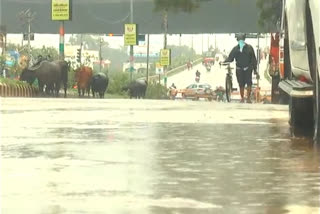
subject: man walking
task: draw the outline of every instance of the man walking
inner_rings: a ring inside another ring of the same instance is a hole
[[[236,75],[239,86],[240,87],[241,103],[244,103],[244,89],[246,84],[247,86],[247,100],[246,98],[247,103],[251,103],[251,99],[250,94],[251,96],[252,82],[252,71],[254,71],[254,74],[257,75],[257,79],[259,79],[259,75],[257,72],[257,61],[254,50],[252,46],[244,42],[246,38],[246,35],[241,33],[237,35],[237,37],[238,45],[233,48],[228,57],[224,62],[232,62],[236,59]]]

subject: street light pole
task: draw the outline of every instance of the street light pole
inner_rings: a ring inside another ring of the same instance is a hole
[[[133,55],[134,55],[133,45],[130,45],[130,81],[134,80],[133,79],[134,63]],[[131,0],[130,3],[130,22],[132,25],[133,21],[133,0]]]
[[[163,12],[164,29],[164,49],[167,49],[167,40],[168,24],[168,9],[166,8]],[[167,87],[167,66],[165,65],[163,66],[164,78],[164,86]]]
[[[209,52],[210,46],[210,34],[208,34],[207,39],[207,49]]]
[[[147,34],[147,65],[146,78],[147,84],[149,80],[149,50],[150,42],[149,37],[150,39],[149,34]]]
[[[21,11],[19,14],[19,16],[20,20],[24,23],[22,24],[27,24],[28,26],[28,48],[27,46],[28,50],[27,50],[28,52],[28,56],[30,61],[31,49],[30,41],[31,39],[31,24],[34,19],[35,15],[35,13],[31,13],[33,12],[29,9],[28,9],[24,11]]]
[[[28,13],[28,55],[30,58],[31,48],[30,44],[31,36],[31,19]]]
[[[101,65],[102,63],[102,55],[101,51],[102,45],[102,38],[100,38],[99,49],[99,72],[101,72],[101,68],[103,66]]]

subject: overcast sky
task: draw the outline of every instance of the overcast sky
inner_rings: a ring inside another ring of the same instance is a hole
[[[193,48],[195,49],[196,53],[200,54],[204,51],[208,50],[208,46],[215,46],[215,36],[217,47],[221,50],[225,50],[228,52],[236,45],[236,41],[233,34],[215,34],[217,35],[209,34],[198,34],[194,35],[181,35],[181,45],[192,46],[192,37],[193,39]],[[59,44],[59,34],[35,34],[35,41],[31,41],[31,46],[36,47],[40,47],[44,46],[49,47],[56,47],[58,50]],[[150,35],[150,50],[155,51],[160,50],[163,46],[163,35]],[[104,40],[108,42],[111,48],[120,48],[123,44],[123,37],[119,37],[115,36],[111,37],[107,36],[104,36]],[[21,44],[22,38],[22,34],[8,34],[8,42],[11,43]],[[180,45],[180,35],[168,35],[168,45]],[[245,41],[255,47],[257,46],[257,39],[248,39]],[[263,47],[270,44],[265,39],[261,39],[260,45]],[[65,35],[65,42],[67,42],[71,35]],[[24,44],[28,43],[24,40]]]

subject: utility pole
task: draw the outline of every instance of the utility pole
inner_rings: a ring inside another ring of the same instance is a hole
[[[102,60],[101,48],[102,44],[102,39],[100,36],[99,49],[99,72],[101,72],[101,68],[102,64],[101,66]]]
[[[4,25],[0,25],[0,46],[2,50],[1,55],[3,56],[5,55],[6,43],[6,27]]]
[[[191,35],[191,45],[192,57],[192,61],[193,59],[193,51],[194,53],[193,46],[193,35]]]
[[[4,25],[0,25],[0,46],[2,50],[1,55],[2,58],[0,60],[0,71],[2,71],[5,78],[6,73],[5,72],[5,56],[7,39],[6,36],[6,27]]]
[[[31,39],[31,26],[33,19],[34,21],[35,15],[36,13],[31,12],[31,9],[26,9],[28,10],[21,11],[19,14],[20,21],[22,21],[24,26],[26,23],[28,26],[28,55],[30,61],[31,49],[30,41]]]
[[[201,46],[202,53],[201,51],[202,55],[203,53],[203,34],[200,36],[202,36],[201,39],[202,48]]]
[[[149,50],[150,42],[149,37],[150,39],[149,34],[147,34],[147,65],[146,78],[147,84],[149,80]]]
[[[133,45],[130,45],[130,81],[134,80],[133,79],[134,65],[134,52]],[[130,23],[133,24],[133,0],[130,0]]]
[[[207,39],[207,48],[208,52],[210,48],[210,39],[209,41],[210,37],[210,34],[208,34]]]
[[[167,40],[168,24],[168,10],[167,8],[163,11],[164,33],[164,49],[167,49]],[[167,66],[165,66],[167,65],[163,66],[164,78],[164,86],[167,87],[167,76],[166,69],[167,71]]]

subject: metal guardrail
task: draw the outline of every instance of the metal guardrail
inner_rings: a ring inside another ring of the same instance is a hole
[[[172,69],[168,71],[167,72],[167,77],[174,75],[182,71],[187,69],[187,65],[186,64],[181,66],[180,66]],[[149,81],[158,81],[159,79],[159,74],[154,75],[150,76],[149,77]],[[193,66],[194,66],[201,63],[202,61],[202,57],[197,59],[193,61],[192,60]],[[163,79],[164,78],[164,74],[160,74],[160,79]]]

